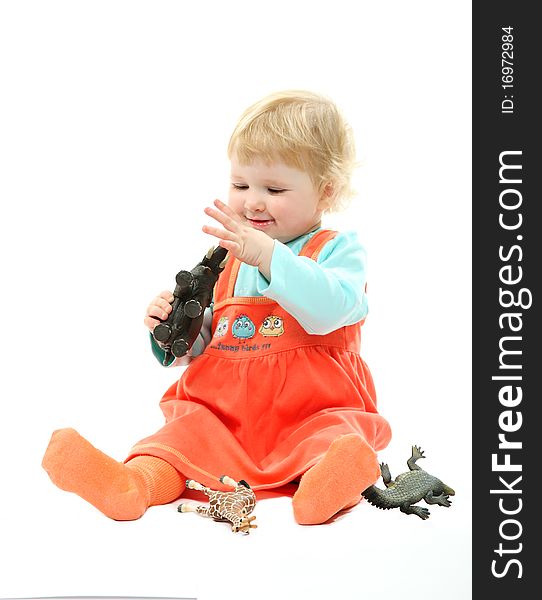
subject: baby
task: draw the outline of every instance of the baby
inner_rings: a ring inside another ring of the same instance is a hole
[[[186,479],[194,479],[214,489],[222,489],[217,476],[224,474],[247,481],[255,491],[300,481],[293,498],[293,515],[299,524],[322,524],[339,511],[359,503],[361,492],[378,479],[380,472],[376,451],[385,447],[391,438],[388,422],[378,414],[372,376],[359,353],[361,328],[367,313],[365,253],[354,232],[339,233],[321,228],[322,215],[340,208],[350,197],[350,180],[355,158],[352,132],[333,102],[323,96],[303,91],[285,91],[268,96],[245,110],[231,137],[227,153],[231,162],[231,186],[227,204],[217,200],[204,211],[215,223],[202,228],[229,252],[230,258],[215,287],[212,306],[206,311],[203,327],[188,356],[174,362],[188,365],[181,377],[166,392],[160,403],[166,421],[161,430],[135,444],[124,463],[119,463],[92,446],[72,428],[54,432],[42,463],[56,486],[80,495],[113,520],[139,519],[149,506],[173,502],[183,494]],[[150,331],[171,312],[172,292],[162,292],[150,303],[144,321]],[[162,362],[165,354],[151,337],[154,355]]]

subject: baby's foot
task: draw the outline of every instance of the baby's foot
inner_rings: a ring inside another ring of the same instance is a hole
[[[351,507],[359,502],[361,492],[379,479],[380,469],[376,454],[372,447],[358,434],[346,434],[335,439],[322,459],[313,467],[303,475],[298,489],[293,498],[293,506],[295,519],[300,524],[319,524],[325,522],[342,509]]]
[[[111,458],[94,447],[73,429],[62,429],[54,432],[43,459],[42,465],[54,483],[60,488],[77,494],[97,508],[107,516],[116,520],[132,520],[141,517],[149,505],[150,500],[143,477],[135,470]]]

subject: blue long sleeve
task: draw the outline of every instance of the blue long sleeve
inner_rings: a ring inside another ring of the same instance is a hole
[[[366,254],[355,232],[343,232],[325,245],[318,258],[318,262],[305,257],[299,257],[286,245],[275,240],[271,266],[271,279],[269,283],[260,273],[257,282],[257,292],[275,300],[293,316],[297,319],[308,333],[323,335],[345,325],[357,323],[367,315],[367,299],[365,294],[366,272]]]

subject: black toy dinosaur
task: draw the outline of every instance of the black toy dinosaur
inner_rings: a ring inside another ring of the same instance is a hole
[[[415,514],[424,520],[428,518],[430,514],[427,508],[413,505],[423,499],[427,504],[437,504],[448,507],[452,504],[448,497],[455,495],[455,491],[437,478],[431,475],[416,465],[417,459],[425,457],[422,450],[417,446],[412,446],[412,456],[407,462],[410,470],[397,476],[395,480],[392,480],[388,465],[384,463],[380,464],[382,477],[387,489],[382,490],[373,485],[364,490],[362,494],[368,502],[381,509],[399,508],[404,514]]]
[[[157,343],[165,352],[163,364],[168,365],[172,357],[183,357],[196,340],[202,325],[205,309],[211,304],[213,288],[226,263],[227,250],[219,246],[210,249],[202,260],[190,271],[182,270],[176,274],[176,286],[173,292],[174,298],[171,312],[166,320],[156,326],[152,334]]]

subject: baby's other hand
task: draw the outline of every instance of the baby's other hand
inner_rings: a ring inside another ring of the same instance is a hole
[[[244,223],[242,218],[238,215],[227,205],[217,199],[214,203],[215,208],[208,207],[203,211],[222,225],[225,229],[204,225],[201,230],[219,239],[219,245],[227,250],[236,258],[249,265],[256,266],[265,277],[270,281],[270,267],[274,244],[273,239],[265,233],[254,228]]]
[[[166,290],[161,292],[158,296],[153,299],[147,308],[146,315],[144,319],[144,323],[151,332],[151,334],[157,325],[168,317],[172,310],[172,303],[174,299],[173,294],[169,291]]]

